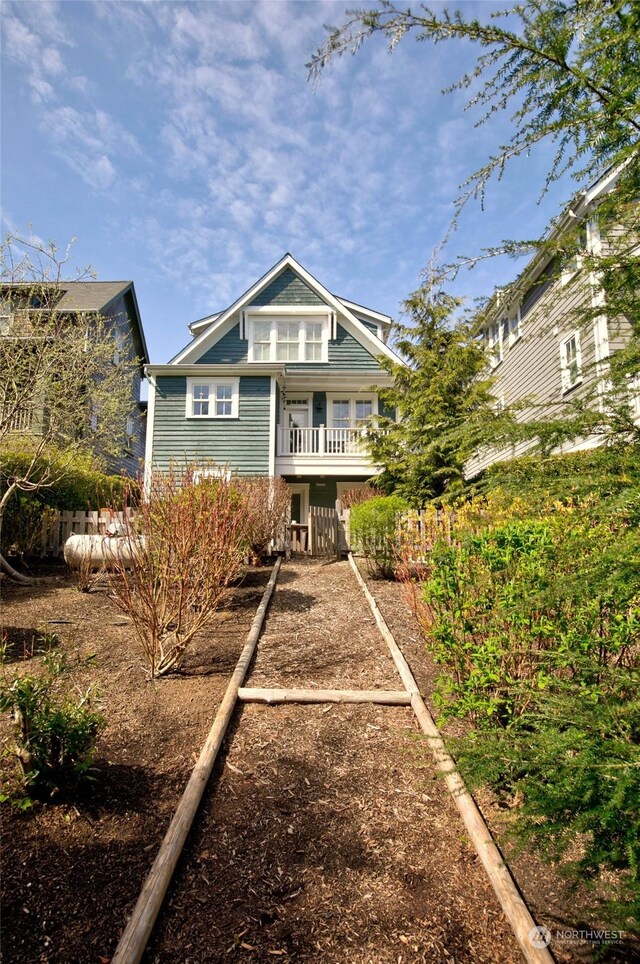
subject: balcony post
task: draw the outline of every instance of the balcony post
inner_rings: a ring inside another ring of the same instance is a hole
[[[323,424],[319,426],[318,455],[325,455],[325,427]]]

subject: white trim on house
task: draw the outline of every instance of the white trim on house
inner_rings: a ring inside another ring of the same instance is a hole
[[[362,455],[342,456],[335,457],[327,454],[321,456],[292,454],[277,456],[275,461],[276,475],[281,476],[317,477],[321,475],[328,478],[336,476],[358,476],[365,480],[382,472],[381,467],[372,464],[367,453],[363,452]]]
[[[579,330],[575,330],[561,340],[560,349],[562,393],[566,394],[582,383],[583,378],[582,373],[582,356]],[[571,342],[574,342],[575,355],[570,358],[568,352]],[[575,374],[572,372],[575,366]]]
[[[327,364],[331,321],[331,311],[320,307],[272,306],[261,306],[254,308],[249,307],[240,313],[245,316],[245,334],[248,344],[248,362],[254,364],[255,329],[256,323],[271,319],[269,345],[271,363],[278,362],[286,366],[288,360],[277,360],[278,340],[278,320],[300,321],[297,341],[299,357],[290,363],[297,364],[312,362]],[[318,343],[308,341],[308,333],[307,322],[315,322],[322,325],[320,358],[309,359],[305,357],[307,345]]]
[[[199,420],[220,420],[237,419],[239,415],[239,378],[228,378],[221,377],[209,378],[205,376],[201,377],[187,377],[186,382],[185,417],[188,419]],[[206,398],[194,398],[194,388],[202,388],[208,389]],[[195,412],[194,409],[196,405],[205,406],[207,410],[205,414]],[[230,398],[226,391],[218,399],[218,389],[224,389],[231,388]],[[224,411],[218,410],[221,405]]]
[[[356,316],[364,316],[374,322],[389,326],[392,324],[392,318],[387,315],[362,306],[347,299],[341,298],[337,299]]]
[[[265,288],[285,269],[289,268],[302,280],[331,308],[337,313],[338,319],[345,329],[366,349],[375,357],[383,355],[399,364],[407,364],[378,338],[338,299],[300,265],[291,255],[287,254],[243,295],[221,314],[184,349],[170,361],[171,365],[189,364],[195,361],[221,337],[220,331],[225,323],[240,310],[249,307],[253,299]],[[324,306],[320,305],[316,307],[321,312]]]
[[[270,384],[269,432],[269,466],[268,470],[270,478],[275,476],[276,441],[277,429],[277,379],[271,375]]]
[[[292,495],[300,494],[301,504],[301,520],[291,520],[303,525],[308,525],[310,490],[310,483],[287,482]]]
[[[148,384],[148,396],[145,447],[144,476],[144,491],[147,495],[150,489],[153,466],[152,460],[153,456],[155,406],[156,386],[154,375],[147,374]]]

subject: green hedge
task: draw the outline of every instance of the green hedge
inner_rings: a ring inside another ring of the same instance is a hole
[[[397,561],[397,525],[400,516],[408,510],[408,503],[398,495],[386,497],[375,497],[362,504],[352,507],[350,515],[350,535],[352,548],[364,555],[371,569],[376,570],[384,577],[391,578],[395,572]]]
[[[120,476],[108,475],[96,468],[89,458],[83,457],[74,460],[58,481],[51,485],[46,485],[32,492],[16,491],[10,499],[5,510],[2,528],[2,544],[6,553],[31,554],[38,544],[43,517],[47,511],[58,510],[87,511],[120,502],[124,488],[131,486],[131,480]],[[0,492],[5,492],[12,477],[24,474],[30,462],[29,453],[9,452],[2,455],[0,470]]]

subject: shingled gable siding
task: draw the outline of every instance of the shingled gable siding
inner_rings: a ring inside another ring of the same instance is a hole
[[[360,343],[338,323],[337,330],[337,340],[329,342],[328,363],[287,363],[287,369],[292,370],[304,367],[305,370],[325,371],[330,370],[368,370],[375,371],[379,370],[378,362]],[[196,362],[204,364],[236,363],[247,361],[247,341],[239,338],[239,328],[237,324],[215,344],[208,349]]]
[[[279,305],[302,305],[306,306],[325,305],[324,301],[295,274],[291,269],[287,268],[270,283],[262,292],[253,299],[252,304],[256,306]]]
[[[240,338],[240,331],[239,324],[237,324],[213,345],[197,360],[198,364],[238,363],[247,361],[248,342]]]
[[[337,328],[337,339],[329,342],[328,359],[328,364],[318,362],[308,363],[287,363],[287,371],[292,371],[300,369],[322,372],[339,370],[346,371],[369,371],[376,372],[380,370],[379,364],[376,358],[338,323]]]
[[[157,378],[154,425],[153,456],[154,466],[162,470],[167,468],[172,460],[176,462],[198,459],[226,463],[241,475],[269,475],[269,432],[270,378],[266,376],[241,377],[239,388],[239,419],[189,419],[185,418],[186,378],[179,376],[162,376]]]

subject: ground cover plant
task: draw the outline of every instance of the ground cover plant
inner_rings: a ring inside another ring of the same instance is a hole
[[[494,472],[499,484],[487,483],[487,492],[448,513],[447,528],[433,516],[433,543],[430,555],[417,554],[405,539],[405,574],[412,572],[414,600],[428,647],[442,669],[435,695],[442,719],[460,718],[473,724],[454,749],[465,777],[475,785],[489,783],[513,810],[515,836],[534,841],[553,858],[571,854],[567,867],[582,876],[613,872],[611,920],[627,928],[640,907],[640,575],[636,562],[640,555],[640,489],[634,472],[620,472],[630,453],[597,453],[590,462],[584,455],[582,483],[572,482],[570,495],[558,500],[562,472],[557,460],[545,471],[529,472],[530,488],[519,486],[520,498],[514,498],[512,484],[527,468],[520,464]],[[590,494],[589,476],[600,479]],[[615,464],[615,479],[605,470]],[[553,498],[546,483],[553,478]]]
[[[52,797],[61,792],[72,792],[89,777],[97,740],[106,723],[98,707],[98,694],[92,685],[83,690],[73,686],[69,678],[70,661],[63,651],[51,649],[43,655],[41,672],[10,673],[3,661],[0,683],[0,712],[10,712],[13,729],[13,744],[9,751],[18,763],[22,779],[14,787],[8,786],[0,798],[2,802],[13,799],[22,809],[32,804],[31,797]]]

